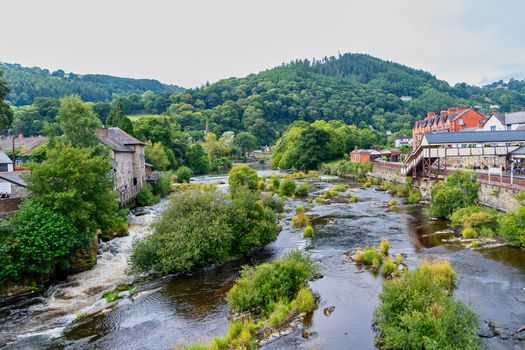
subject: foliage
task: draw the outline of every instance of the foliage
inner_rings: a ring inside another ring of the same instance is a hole
[[[298,228],[305,227],[309,222],[309,217],[303,212],[299,212],[293,217],[292,218],[292,224],[293,228]]]
[[[351,202],[354,203],[355,203],[359,202],[359,198],[357,196],[353,195],[351,198]]]
[[[305,227],[303,231],[303,237],[306,238],[313,238],[314,236],[314,230],[311,225],[309,225]]]
[[[389,238],[383,237],[380,242],[380,243],[379,247],[381,252],[385,255],[388,255],[390,247],[390,243],[388,239]]]
[[[301,183],[296,187],[295,194],[298,196],[303,196],[301,197],[307,196],[310,190],[310,185],[309,187],[308,183]]]
[[[145,158],[146,162],[152,164],[155,170],[166,170],[170,165],[170,161],[167,153],[163,145],[159,142],[154,143],[150,141],[146,141],[144,149]]]
[[[339,121],[333,121],[329,122],[321,121],[317,121],[311,124],[303,122],[296,122],[292,124],[284,135],[277,143],[274,150],[273,166],[287,169],[292,168],[297,168],[306,170],[311,169],[315,169],[322,163],[334,159],[342,157],[344,153],[354,148],[361,136],[370,132],[370,130],[361,131],[354,126],[349,126]]]
[[[430,208],[432,215],[438,217],[449,218],[455,210],[468,206],[473,205],[477,199],[479,185],[475,173],[464,171],[455,171],[449,176],[445,182],[436,183],[432,188],[431,193],[431,204]]]
[[[93,74],[78,75],[71,73],[67,74],[61,70],[50,72],[46,69],[23,67],[17,64],[0,63],[0,67],[5,70],[6,74],[5,78],[12,88],[12,92],[8,96],[9,101],[18,106],[30,104],[38,97],[51,97],[57,99],[77,92],[84,100],[93,102],[102,101],[110,101],[115,95],[120,96],[144,92],[150,90],[156,93],[167,91],[174,92],[182,91],[179,87],[172,85],[166,85],[152,79],[137,79],[116,77],[107,75]]]
[[[286,179],[280,184],[279,189],[281,195],[286,197],[291,196],[295,194],[296,188],[296,184],[294,180],[290,179]]]
[[[247,165],[239,165],[232,168],[229,173],[228,176],[229,187],[231,192],[235,192],[243,188],[249,189],[251,191],[255,193],[259,191],[259,178],[255,170]]]
[[[173,174],[170,172],[165,172],[160,175],[159,180],[155,183],[153,185],[153,192],[161,197],[164,197],[168,195],[172,190],[172,182]]]
[[[463,236],[467,235],[472,237],[464,237],[467,238],[471,238],[476,237],[480,234],[484,236],[492,236],[497,231],[498,225],[498,214],[495,209],[484,208],[477,206],[471,206],[459,209],[454,212],[451,217],[451,224],[454,226],[460,226],[468,230],[463,232]]]
[[[125,115],[124,111],[124,107],[121,101],[117,100],[112,107],[110,112],[106,121],[106,127],[117,127],[129,134],[132,135],[134,134],[133,126],[129,118]]]
[[[91,106],[83,102],[78,95],[72,95],[61,98],[60,101],[60,107],[56,119],[59,123],[61,129],[64,134],[64,141],[68,144],[75,147],[91,147],[99,145],[99,140],[96,135],[96,129],[102,126],[100,121],[91,108]]]
[[[381,349],[479,349],[479,341],[475,332],[478,326],[478,319],[474,312],[459,301],[453,300],[450,295],[450,285],[441,283],[435,276],[439,274],[434,272],[433,268],[426,266],[405,274],[399,279],[388,280],[384,282],[383,291],[379,296],[381,303],[374,313],[374,322],[378,335],[377,343]]]
[[[241,273],[241,277],[237,279],[234,285],[227,294],[229,304],[237,311],[244,311],[256,308],[264,312],[271,312],[276,302],[288,300],[293,300],[301,288],[307,281],[313,277],[316,270],[315,266],[311,259],[298,251],[292,251],[283,258],[275,260],[271,263],[263,263],[255,268],[246,266]]]
[[[396,272],[397,266],[393,261],[388,258],[384,260],[381,266],[381,270],[382,270],[384,276],[389,276]]]
[[[233,145],[238,148],[240,152],[243,159],[246,160],[248,153],[253,151],[257,148],[258,144],[258,140],[254,135],[249,132],[241,132],[235,135]]]
[[[0,129],[6,128],[12,122],[13,118],[13,113],[9,105],[5,101],[6,95],[9,93],[10,89],[6,82],[1,79],[4,73],[0,69]]]
[[[366,265],[378,265],[373,263],[375,259],[380,265],[383,260],[383,254],[380,250],[372,248],[368,248],[363,252],[362,259],[362,263]]]
[[[421,193],[419,189],[415,188],[411,188],[409,191],[408,197],[407,200],[409,203],[414,204],[418,203],[421,199]]]
[[[97,150],[86,148],[76,148],[66,145],[59,145],[47,151],[47,159],[40,163],[34,163],[30,165],[31,172],[27,180],[27,187],[30,199],[48,209],[68,217],[81,234],[85,235],[87,245],[97,230],[111,228],[118,215],[118,203],[116,194],[113,189],[113,181],[108,153],[97,154]]]
[[[391,206],[397,206],[398,204],[397,200],[395,199],[393,199],[389,201],[388,205]]]
[[[261,201],[262,199],[263,206],[267,207],[271,209],[276,213],[280,213],[284,212],[284,202],[280,197],[272,195],[263,195]]]
[[[184,182],[189,182],[190,179],[193,175],[193,173],[191,169],[185,166],[181,166],[176,170],[175,175],[177,179],[177,182],[181,183]]]
[[[137,205],[140,206],[145,206],[153,204],[159,201],[161,196],[157,196],[153,194],[153,188],[151,184],[147,183],[142,187],[137,196],[136,201]]]
[[[199,144],[193,144],[188,147],[186,154],[186,163],[194,173],[198,175],[201,174],[205,174],[209,172],[210,166],[209,162],[208,157],[202,146]]]
[[[137,271],[148,271],[152,270],[164,274],[190,270],[194,268],[222,262],[234,255],[244,254],[253,248],[266,244],[275,239],[277,230],[275,216],[270,208],[264,207],[261,202],[257,201],[256,195],[247,191],[238,191],[232,199],[213,189],[189,186],[176,191],[170,198],[170,202],[162,214],[153,225],[153,234],[134,243],[131,258],[132,267]]]
[[[521,204],[516,210],[507,212],[506,214],[501,216],[499,222],[499,234],[507,240],[509,244],[525,249],[525,207]]]
[[[79,244],[79,233],[71,220],[66,216],[55,212],[41,205],[30,200],[26,200],[22,207],[13,217],[10,223],[12,230],[9,234],[2,233],[0,255],[1,267],[0,272],[0,287],[10,281],[16,281],[23,277],[28,276],[35,278],[53,273],[56,266],[67,267],[69,255]]]

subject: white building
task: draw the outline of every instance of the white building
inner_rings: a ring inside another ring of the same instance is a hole
[[[403,135],[399,135],[395,140],[395,147],[398,148],[405,145],[410,146],[412,145],[412,138],[409,136],[405,134],[401,134]]]
[[[478,129],[478,131],[490,131],[513,130],[520,130],[525,129],[525,110],[520,112],[506,113],[494,113],[485,123],[482,128]]]
[[[11,159],[2,151],[0,151],[0,198],[13,197],[24,197],[26,184],[24,180],[20,176],[21,172],[15,172],[13,167],[13,163]]]

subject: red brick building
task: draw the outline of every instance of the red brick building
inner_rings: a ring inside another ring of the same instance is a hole
[[[457,132],[469,130],[474,130],[482,127],[485,122],[488,118],[471,108],[464,106],[456,106],[447,110],[441,111],[439,115],[433,112],[428,112],[426,118],[422,120],[416,121],[413,130],[413,149],[417,148],[422,139],[424,134],[428,132]]]

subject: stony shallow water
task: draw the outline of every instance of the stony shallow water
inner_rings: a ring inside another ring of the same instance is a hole
[[[440,243],[446,234],[436,233],[446,228],[446,222],[433,221],[417,206],[401,205],[397,208],[377,207],[377,203],[388,202],[392,197],[385,192],[354,187],[354,194],[362,200],[357,203],[308,204],[301,200],[289,201],[286,206],[286,216],[281,222],[283,229],[276,241],[244,259],[230,262],[222,266],[206,268],[185,276],[169,276],[161,279],[139,283],[137,299],[123,299],[116,310],[73,322],[75,311],[92,309],[104,303],[100,298],[102,292],[127,279],[126,268],[127,249],[133,238],[147,233],[147,227],[165,203],[147,209],[148,215],[135,217],[131,236],[112,241],[113,248],[93,270],[70,277],[68,282],[57,283],[41,296],[27,299],[0,309],[0,344],[9,343],[6,348],[51,349],[169,349],[174,345],[205,342],[214,336],[223,336],[228,327],[227,314],[229,308],[225,300],[225,294],[237,276],[242,265],[268,261],[297,248],[307,251],[321,266],[323,277],[310,283],[312,289],[320,295],[319,308],[295,332],[265,346],[264,349],[374,349],[374,335],[371,325],[373,310],[378,304],[378,296],[382,288],[382,277],[345,261],[343,253],[365,244],[376,245],[384,235],[391,241],[391,253],[395,255],[403,253],[407,264],[414,267],[420,257],[437,256],[450,258],[458,274],[458,283],[453,295],[476,308],[482,322],[490,319],[504,331],[511,332],[525,324],[525,253],[513,248],[503,247],[482,251],[473,251]],[[315,240],[303,240],[301,230],[293,230],[289,221],[296,206],[301,204],[308,208],[308,215],[314,217]],[[519,349],[525,347],[524,342],[494,338],[483,340],[485,348]],[[197,178],[202,182],[228,182],[225,176]],[[331,178],[315,183],[321,188],[332,187]],[[333,311],[327,316],[324,309],[333,307]],[[220,189],[227,190],[227,185],[221,185]]]

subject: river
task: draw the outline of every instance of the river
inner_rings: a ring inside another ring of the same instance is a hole
[[[146,215],[131,216],[130,236],[113,239],[99,255],[98,263],[92,270],[71,276],[65,281],[55,283],[44,293],[0,308],[0,346],[11,349],[169,349],[175,345],[205,342],[214,336],[222,336],[228,330],[226,293],[237,276],[242,265],[272,260],[295,248],[305,250],[320,264],[323,277],[310,283],[311,288],[320,295],[319,308],[294,332],[267,345],[264,349],[374,349],[374,335],[371,324],[373,310],[378,304],[378,296],[382,288],[382,278],[345,261],[343,253],[366,244],[375,245],[384,236],[389,238],[393,255],[403,254],[405,263],[413,268],[421,257],[438,256],[450,259],[458,274],[454,296],[470,305],[478,312],[483,326],[486,320],[492,320],[500,329],[503,337],[481,338],[485,349],[525,349],[525,341],[507,335],[525,324],[525,252],[508,247],[475,251],[441,243],[447,223],[433,220],[418,206],[402,204],[395,209],[377,205],[393,198],[385,192],[353,186],[354,193],[361,199],[358,203],[307,204],[306,200],[289,200],[286,204],[286,215],[281,221],[283,229],[276,240],[248,257],[222,265],[199,270],[189,274],[139,282],[135,299],[125,298],[111,311],[77,319],[75,315],[105,308],[101,294],[130,279],[127,273],[127,258],[132,239],[147,234],[149,225],[162,209],[166,201],[145,209]],[[292,229],[290,221],[296,205],[305,205],[313,221],[317,236],[312,240],[303,239],[301,230]],[[193,179],[200,182],[223,182],[218,188],[227,191],[227,176],[206,176]],[[334,178],[326,178],[314,184],[320,190],[334,185]],[[333,308],[333,312],[325,314],[325,308]]]

